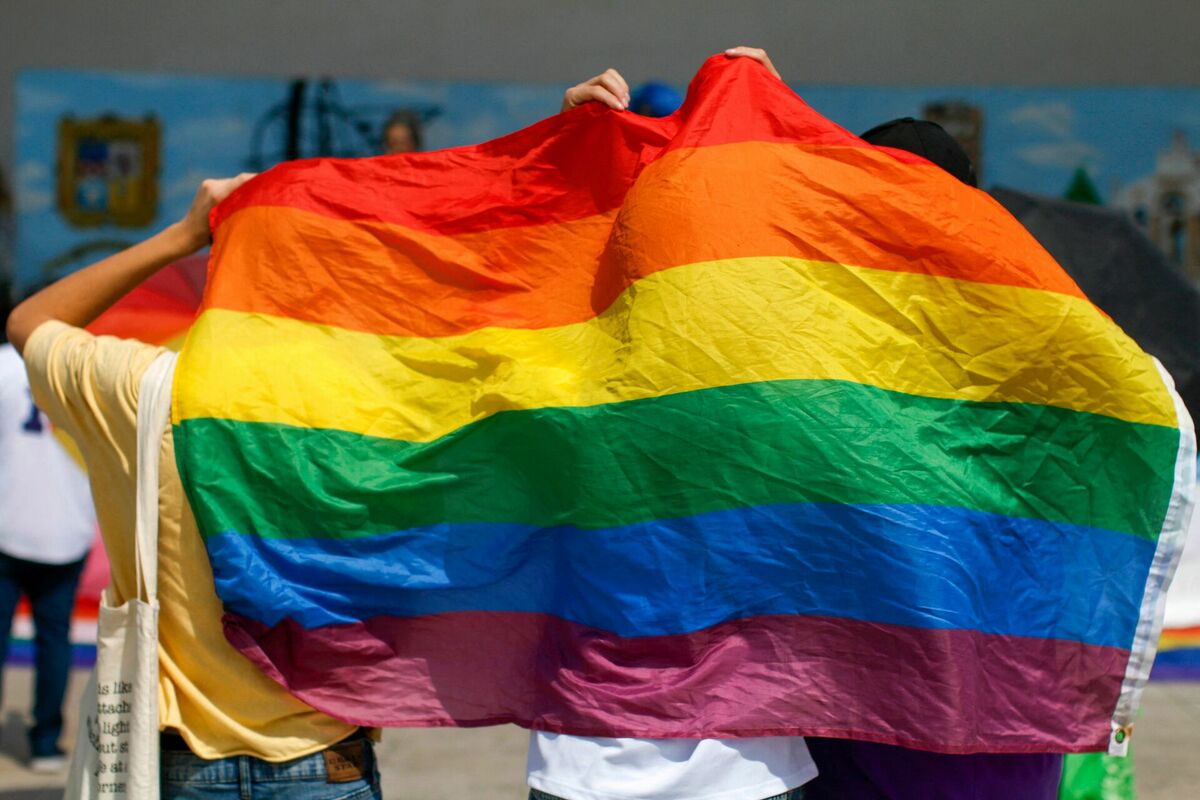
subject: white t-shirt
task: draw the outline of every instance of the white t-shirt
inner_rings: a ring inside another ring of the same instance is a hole
[[[526,773],[530,787],[570,800],[763,800],[806,783],[817,776],[817,768],[802,737],[778,737],[731,739],[651,739],[580,737],[532,731]]]
[[[63,564],[79,560],[86,555],[94,538],[95,517],[89,485],[83,469],[74,461],[54,435],[50,423],[33,402],[23,361],[11,345],[0,345],[0,552],[15,558],[49,564]]]

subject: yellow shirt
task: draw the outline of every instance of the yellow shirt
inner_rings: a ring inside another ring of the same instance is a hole
[[[312,709],[271,680],[228,644],[222,631],[222,607],[216,595],[210,564],[176,468],[172,431],[168,425],[160,448],[159,507],[159,713],[160,727],[177,730],[195,754],[208,759],[247,754],[271,761],[283,761],[315,752],[351,734],[356,728]],[[96,336],[58,321],[41,324],[28,341],[24,355],[37,406],[77,441],[88,468],[96,509],[112,571],[113,602],[122,604],[136,592],[133,556],[136,513],[137,398],[142,374],[163,350],[135,341]]]

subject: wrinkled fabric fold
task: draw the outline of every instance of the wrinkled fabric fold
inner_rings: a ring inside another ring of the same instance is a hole
[[[214,242],[204,306],[182,352],[172,409],[178,467],[210,556],[230,641],[267,674],[314,707],[356,724],[427,726],[508,723],[579,735],[664,738],[826,734],[951,753],[1100,750],[1132,716],[1161,622],[1159,598],[1177,557],[1176,530],[1191,503],[1176,465],[1195,449],[1191,425],[1156,363],[1107,318],[999,204],[914,155],[870,146],[824,119],[754,63],[718,57],[704,64],[677,114],[657,120],[585,106],[484,145],[409,156],[285,163],[249,182],[213,212]]]
[[[678,636],[627,638],[539,614],[465,612],[400,620],[385,617],[348,625],[306,630],[289,620],[272,628],[229,614],[225,621],[228,639],[270,675],[314,707],[357,724],[409,727],[473,726],[512,723],[539,730],[593,736],[625,735],[646,738],[752,737],[770,735],[818,735],[880,742],[951,753],[1101,750],[1108,738],[1109,713],[1093,700],[1116,692],[1126,651],[1049,639],[991,636],[963,630],[931,630],[819,617],[760,616]],[[381,702],[371,705],[360,702],[364,692]],[[805,664],[803,671],[788,673],[787,664]],[[409,649],[423,652],[420,660],[405,656]]]

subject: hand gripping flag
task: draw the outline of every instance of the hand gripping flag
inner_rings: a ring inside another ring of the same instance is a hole
[[[1161,373],[996,202],[914,155],[871,147],[823,118],[755,63],[717,57],[700,70],[679,113],[658,120],[586,106],[485,144],[423,155],[286,163],[248,183],[213,212],[214,244],[204,305],[184,347],[173,399],[178,465],[209,552],[230,641],[274,679],[319,710],[362,725],[417,726],[515,723],[542,730],[601,736],[702,737],[820,734],[896,743],[953,753],[1096,750],[1131,719],[1150,663],[1192,487],[1194,432]]]

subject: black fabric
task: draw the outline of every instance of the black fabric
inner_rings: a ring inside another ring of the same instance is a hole
[[[190,752],[190,749],[186,742],[179,734],[162,730],[160,733],[160,750],[174,752]]]
[[[1200,413],[1200,290],[1149,240],[1125,213],[1107,208],[1028,194],[998,186],[990,193],[1021,222],[1073,278],[1088,298],[1107,314],[1146,351],[1160,360],[1174,379],[1180,395],[1194,418]]]
[[[806,737],[808,749],[818,768],[818,777],[803,787],[805,800],[1056,800],[1064,756],[1058,754],[988,754],[948,755],[921,751],[895,746],[847,740]]]
[[[969,157],[956,140],[939,125],[933,122],[906,117],[884,123],[862,134],[860,138],[874,145],[904,150],[921,156],[940,167],[968,185],[975,186],[976,181],[974,169]]]

